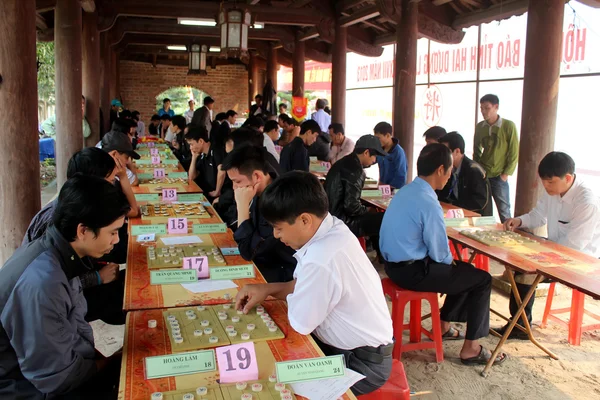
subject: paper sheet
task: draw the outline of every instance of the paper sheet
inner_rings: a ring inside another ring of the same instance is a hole
[[[311,400],[327,400],[336,399],[340,397],[352,386],[357,382],[365,377],[365,376],[347,368],[346,368],[344,377],[329,379],[316,380],[290,384],[295,393]]]
[[[216,291],[235,288],[239,287],[233,282],[234,281],[229,280],[201,280],[196,283],[186,284],[181,284],[184,288],[194,293],[199,293]]]
[[[173,245],[192,244],[203,243],[203,241],[197,236],[176,236],[174,237],[165,237],[161,238],[161,239],[164,244],[172,246]]]

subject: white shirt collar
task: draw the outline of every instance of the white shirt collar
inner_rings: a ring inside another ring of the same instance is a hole
[[[484,124],[488,126],[496,126],[500,128],[502,124],[502,119],[499,114],[497,120],[494,124],[490,125],[486,120],[484,120]]]
[[[320,226],[316,232],[310,240],[301,248],[293,256],[299,261],[306,253],[311,245],[315,242],[321,238],[326,235],[333,226],[334,220],[331,214],[327,213],[327,216],[323,220]]]

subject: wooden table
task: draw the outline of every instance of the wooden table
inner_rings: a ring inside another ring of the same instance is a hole
[[[385,211],[387,208],[393,197],[394,196],[388,196],[384,197],[382,196],[380,197],[361,197],[361,200],[368,205],[372,206]],[[461,208],[445,202],[439,202],[445,214],[448,210],[455,209],[461,209]],[[465,218],[480,217],[481,215],[475,212],[464,209],[462,209],[464,213]],[[367,190],[367,186],[363,189]]]
[[[160,195],[162,194],[162,189],[172,188],[176,189],[178,193],[202,193],[201,188],[193,181],[187,184],[183,183],[167,184],[140,184],[142,185],[132,187],[133,193],[136,194],[146,194],[155,193]],[[161,189],[155,189],[159,186],[163,188]]]
[[[561,268],[584,275],[591,273],[600,275],[600,261],[592,257],[569,248],[522,231],[517,232],[522,235],[538,243],[531,247],[532,253],[524,254],[509,247],[490,246],[462,235],[457,229],[447,227],[447,235],[458,251],[458,245],[473,250],[471,261],[476,254],[481,254],[495,260],[504,265],[508,272],[508,278],[511,285],[511,289],[519,308],[514,318],[510,319],[491,309],[495,314],[509,321],[508,327],[492,354],[490,361],[482,372],[483,377],[487,376],[492,365],[502,346],[515,326],[528,334],[529,340],[552,358],[557,359],[559,358],[542,345],[533,337],[530,325],[524,312],[524,308],[535,292],[536,287],[544,276],[537,272],[540,268],[545,271]],[[537,274],[530,290],[523,300],[519,295],[513,273],[515,271],[524,274]],[[501,223],[487,229],[503,230]],[[516,324],[520,317],[523,322],[523,326]],[[457,251],[459,259],[461,253]],[[493,331],[494,335],[501,336]]]
[[[144,376],[144,358],[154,356],[171,354],[171,347],[162,314],[163,310],[130,311],[127,316],[119,389],[119,400],[126,400],[149,399],[153,392],[165,392],[183,389],[193,391],[200,386],[217,383],[218,371],[174,377],[146,380]],[[262,304],[287,337],[284,339],[274,340],[255,343],[259,369],[259,380],[266,380],[274,371],[274,362],[319,357],[324,355],[310,336],[301,335],[292,329],[288,322],[286,302],[281,301],[267,301]],[[149,329],[148,322],[151,318],[157,321],[157,328]],[[347,400],[356,399],[349,390],[343,398]]]

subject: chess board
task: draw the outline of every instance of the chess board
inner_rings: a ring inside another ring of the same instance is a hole
[[[182,268],[183,262],[183,257],[208,256],[208,266],[223,266],[227,265],[223,255],[218,247],[194,245],[189,245],[185,246],[178,246],[158,247],[150,246],[146,248],[147,262],[149,269],[178,268]]]
[[[165,169],[166,173],[171,172],[178,171],[179,169],[179,165],[177,164],[164,164],[160,163],[162,164],[148,165],[139,165],[137,169],[138,173],[153,173],[155,168],[156,169]]]
[[[171,343],[173,352],[179,352],[203,349],[251,341],[256,342],[270,340],[282,339],[286,336],[266,312],[262,306],[257,306],[247,315],[235,310],[233,304],[223,304],[225,305],[175,308],[167,309],[163,314]]]
[[[159,185],[184,184],[188,184],[188,180],[184,178],[171,178],[167,177],[166,178],[162,178],[140,179],[139,181],[140,185]]]
[[[223,394],[219,385],[207,385],[209,386],[200,387],[194,390],[189,389],[187,390],[179,390],[160,393],[160,392],[153,393],[150,400],[224,400]]]
[[[270,380],[262,380],[233,384],[210,385],[191,390],[181,390],[165,392],[161,393],[162,397],[158,393],[154,394],[151,400],[240,400],[244,394],[248,400],[284,400],[297,399],[289,385],[279,384]],[[284,391],[284,396],[280,393]],[[254,391],[259,389],[261,391]]]
[[[474,240],[489,246],[506,247],[534,245],[538,243],[533,240],[514,232],[509,231],[491,230],[464,230],[459,233]]]
[[[155,204],[141,205],[141,216],[143,221],[149,221],[155,223],[167,223],[169,218],[197,218],[206,219],[211,217],[202,203],[153,203]]]

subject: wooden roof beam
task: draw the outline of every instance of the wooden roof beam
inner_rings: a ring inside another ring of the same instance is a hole
[[[364,3],[371,2],[370,0],[342,0],[338,6],[340,11],[345,11],[349,9],[353,8]]]
[[[467,28],[474,25],[491,22],[495,20],[500,20],[525,13],[528,9],[529,0],[516,0],[508,2],[503,2],[485,9],[467,13],[457,16],[454,20],[452,26],[455,29]]]
[[[379,16],[380,12],[377,6],[371,6],[369,7],[365,7],[358,11],[346,17],[342,17],[340,20],[340,25],[343,27],[347,27]]]

